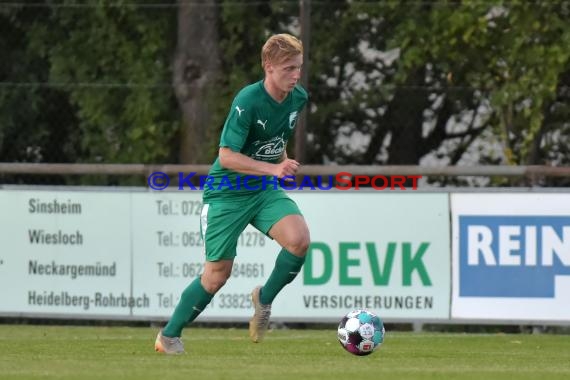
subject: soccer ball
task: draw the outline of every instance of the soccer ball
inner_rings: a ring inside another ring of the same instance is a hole
[[[383,343],[384,339],[385,329],[382,321],[378,316],[371,312],[364,310],[355,310],[350,312],[343,317],[339,324],[337,334],[338,339],[342,347],[347,351],[355,355],[362,356],[371,354],[375,350]]]

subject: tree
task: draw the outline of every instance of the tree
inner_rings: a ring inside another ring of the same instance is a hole
[[[68,102],[67,94],[62,88],[44,86],[49,76],[49,64],[46,58],[36,47],[36,41],[31,28],[40,20],[49,16],[46,9],[36,8],[32,9],[14,6],[9,8],[0,8],[0,49],[2,56],[0,63],[0,113],[0,161],[9,162],[42,162],[49,161],[72,162],[83,154],[78,144],[79,140],[75,127],[77,120],[74,107]]]
[[[569,142],[569,11],[567,2],[472,1],[372,2],[339,0],[312,3],[312,28],[307,163],[372,164],[468,164],[472,163],[567,164]],[[289,32],[299,35],[299,3],[274,0],[265,2],[225,0],[181,1],[140,1],[110,0],[79,6],[71,0],[45,3],[45,7],[0,7],[0,48],[8,53],[0,64],[3,86],[0,90],[0,152],[5,160],[55,161],[58,153],[67,161],[102,162],[193,162],[210,163],[216,152],[219,134],[231,100],[239,88],[263,77],[258,55],[262,43],[272,33]]]
[[[168,9],[162,17],[157,17],[157,9],[139,7],[120,1],[106,1],[77,8],[74,1],[64,1],[59,4],[47,4],[41,9],[44,17],[38,17],[27,21],[26,30],[27,56],[40,59],[44,66],[34,68],[31,73],[44,75],[35,79],[45,87],[59,90],[63,97],[59,115],[67,108],[74,117],[73,131],[62,132],[59,138],[65,141],[69,135],[77,136],[76,142],[81,153],[76,160],[86,162],[163,162],[172,160],[172,146],[177,126],[174,98],[169,79],[171,71],[170,55],[174,38],[173,23],[169,17],[173,12]],[[58,117],[44,119],[44,123],[58,127]],[[37,8],[31,7],[22,9],[27,14]],[[37,112],[42,118],[46,116],[42,109]],[[45,102],[51,102],[52,98],[45,98]],[[63,160],[70,159],[61,153]]]
[[[429,155],[444,158],[444,163],[453,164],[460,162],[476,140],[486,133],[486,137],[501,142],[502,152],[490,150],[479,152],[479,162],[539,163],[538,156],[530,154],[532,145],[539,133],[545,110],[554,101],[557,85],[568,67],[568,11],[562,2],[538,2],[539,10],[527,2],[386,2],[379,4],[335,1],[334,13],[324,7],[313,7],[313,14],[319,21],[319,28],[314,30],[312,66],[313,100],[318,110],[311,115],[310,125],[314,141],[313,162],[334,160],[340,163],[361,163],[418,164]],[[342,143],[356,137],[359,144]]]
[[[177,46],[174,61],[174,72],[173,82],[179,106],[182,112],[183,118],[181,131],[180,162],[185,163],[203,163],[210,162],[212,154],[209,142],[214,137],[212,124],[216,118],[213,114],[219,87],[221,61],[219,45],[218,26],[219,14],[216,0],[195,1],[190,3],[183,1],[179,1]]]

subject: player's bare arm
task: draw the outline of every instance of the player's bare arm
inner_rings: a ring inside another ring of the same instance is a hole
[[[276,176],[279,178],[295,175],[300,165],[297,161],[290,159],[285,155],[283,160],[276,164],[255,160],[238,152],[234,152],[230,148],[224,147],[219,148],[219,155],[220,163],[223,167],[240,173],[252,175],[265,175]]]

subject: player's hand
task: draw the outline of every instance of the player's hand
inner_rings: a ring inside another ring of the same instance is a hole
[[[276,165],[275,173],[274,173],[278,178],[282,178],[286,176],[294,176],[298,170],[299,166],[300,166],[299,162],[296,161],[292,159],[285,159],[285,160],[277,164]]]

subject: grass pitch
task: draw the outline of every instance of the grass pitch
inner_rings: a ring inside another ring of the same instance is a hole
[[[262,344],[250,343],[245,329],[221,329],[187,328],[183,337],[188,354],[177,356],[167,356],[155,353],[152,348],[157,329],[143,328],[0,325],[0,379],[168,379],[203,379],[207,380],[226,379],[262,380],[289,379],[299,380],[308,379],[344,380],[349,379],[483,379],[487,380],[496,379],[570,379],[570,335],[528,335],[419,333],[387,332],[383,346],[369,357],[356,357],[344,351],[337,342],[335,329],[325,330],[286,330],[270,331]]]

